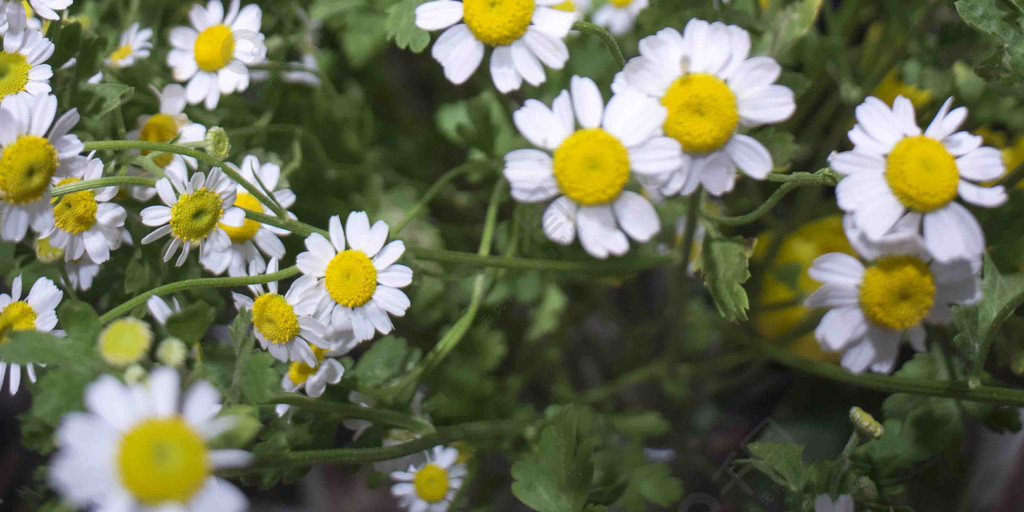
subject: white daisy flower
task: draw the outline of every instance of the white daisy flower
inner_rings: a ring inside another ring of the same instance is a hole
[[[331,217],[329,223],[329,240],[316,232],[304,240],[307,251],[298,255],[296,262],[303,274],[315,277],[318,281],[313,293],[319,301],[322,318],[333,333],[350,333],[356,342],[373,339],[375,333],[388,334],[394,328],[388,314],[403,317],[410,304],[408,297],[400,290],[411,283],[413,272],[408,266],[394,264],[405,251],[404,242],[396,240],[385,245],[390,227],[384,221],[377,221],[371,228],[367,214],[361,211],[349,213],[344,230],[338,215]]]
[[[176,267],[183,265],[192,249],[198,247],[201,259],[210,251],[226,251],[232,242],[222,226],[240,227],[244,220],[244,213],[240,208],[234,207],[235,191],[234,183],[217,168],[211,170],[208,177],[202,172],[195,172],[189,180],[183,160],[172,160],[165,170],[167,175],[156,183],[156,190],[165,206],[151,206],[141,210],[142,224],[157,228],[141,240],[144,245],[170,234],[171,238],[165,249],[163,260],[170,261],[180,246],[181,252],[175,263]]]
[[[855,111],[858,122],[849,133],[854,150],[830,155],[829,163],[837,171],[847,176],[836,187],[838,206],[856,218],[857,223],[871,239],[879,239],[906,216],[915,230],[922,230],[925,244],[932,256],[943,263],[962,258],[980,259],[984,249],[984,235],[975,217],[956,200],[958,195],[965,202],[984,207],[995,207],[1006,203],[1007,195],[1002,186],[985,187],[976,183],[996,179],[1005,173],[1001,152],[995,148],[982,146],[982,137],[958,130],[968,116],[965,106],[950,110],[953,98],[948,99],[923,134],[917,123],[910,99],[899,96],[891,109],[880,99],[869,97]]]
[[[193,27],[175,27],[170,34],[170,42],[173,47],[167,57],[167,64],[172,68],[174,80],[187,83],[186,96],[189,104],[203,103],[207,109],[216,108],[221,95],[245,91],[250,81],[248,65],[257,64],[264,59],[266,52],[263,35],[260,31],[262,20],[262,12],[259,6],[252,4],[240,9],[240,0],[232,0],[226,15],[222,3],[218,0],[210,0],[205,8],[201,5],[194,5],[188,14]]]
[[[623,35],[627,33],[632,29],[637,18],[642,10],[646,9],[649,5],[649,0],[609,0],[606,4],[599,8],[594,12],[592,20],[595,24],[607,28],[613,35]]]
[[[0,37],[10,31],[22,31],[26,28],[32,28],[38,31],[38,27],[30,27],[28,22],[32,19],[27,13],[23,2],[19,0],[9,0],[5,1],[0,1]]]
[[[86,257],[97,265],[109,260],[111,250],[119,248],[127,231],[124,227],[126,212],[123,207],[110,201],[117,195],[118,187],[106,187],[98,189],[85,190],[68,194],[53,199],[54,227],[47,235],[52,246],[64,250],[65,261],[74,261]],[[84,180],[98,179],[102,176],[104,167],[102,160],[90,158],[84,168],[81,176],[61,179],[56,185],[63,185]]]
[[[641,56],[632,59],[615,79],[612,89],[617,92],[627,88],[635,88],[659,100],[669,110],[663,126],[664,133],[680,142],[687,157],[661,190],[664,195],[691,194],[700,184],[713,195],[719,196],[733,190],[737,167],[753,179],[764,179],[773,169],[772,156],[761,143],[737,130],[765,124],[777,123],[789,118],[795,110],[794,96],[789,88],[774,83],[782,71],[776,60],[766,56],[748,57],[751,44],[749,33],[740,27],[691,19],[682,35],[670,27],[643,39],[639,46]]]
[[[282,378],[281,385],[283,390],[289,393],[297,393],[303,390],[307,396],[314,398],[320,397],[326,389],[327,385],[338,384],[344,375],[344,368],[338,360],[329,357],[325,349],[313,346],[312,351],[316,360],[312,366],[302,360],[297,360],[290,363],[288,371]],[[287,404],[279,404],[274,409],[280,417],[290,408]]]
[[[150,85],[150,89],[159,100],[159,113],[152,115],[142,115],[137,118],[137,128],[127,133],[127,139],[163,143],[174,142],[183,144],[205,140],[207,128],[201,124],[192,122],[184,112],[187,103],[185,88],[178,84],[167,84],[162,91]],[[197,160],[193,157],[170,153],[166,153],[153,158],[153,162],[163,170],[172,160],[181,159],[192,169],[197,168]],[[144,202],[155,196],[156,190],[151,187],[131,187],[131,194],[135,199]],[[146,171],[132,167],[133,174],[148,175]],[[152,153],[146,149],[139,152],[144,156]]]
[[[85,158],[78,155],[85,148],[78,137],[68,133],[78,123],[79,115],[74,108],[55,120],[57,108],[56,96],[47,95],[42,97],[15,96],[6,99],[0,109],[0,239],[14,241],[23,239],[29,227],[42,236],[54,227],[54,218],[51,206],[51,180],[55,177],[73,176],[85,163]]]
[[[73,0],[26,0],[32,9],[41,17],[48,20],[58,20],[60,17],[57,11],[65,10],[73,4]]]
[[[262,273],[266,268],[266,263],[261,253],[268,257],[279,259],[285,257],[285,248],[279,237],[288,235],[289,231],[257,222],[246,218],[240,227],[233,227],[225,224],[220,226],[227,234],[231,243],[225,251],[210,251],[203,255],[201,262],[206,269],[216,275],[222,274],[226,269],[230,276],[247,276],[247,269],[252,272],[251,266],[255,264],[255,273]],[[260,189],[271,191],[275,200],[286,210],[295,203],[295,194],[289,189],[276,190],[280,177],[280,167],[276,164],[267,162],[261,165],[257,157],[250,155],[244,158],[241,166],[240,173],[246,181]],[[271,213],[257,198],[246,191],[240,184],[236,184],[236,192],[234,206],[262,213]]]
[[[821,494],[816,496],[815,503],[815,508],[814,512],[855,512],[855,504],[851,495],[840,495],[835,501],[831,500],[830,496],[826,494]]]
[[[111,67],[120,69],[133,66],[137,60],[148,58],[153,47],[151,40],[153,35],[152,29],[148,28],[140,28],[139,23],[132,23],[128,29],[121,34],[119,42],[118,48],[105,59],[105,64]]]
[[[903,334],[907,333],[911,347],[918,351],[925,350],[925,330],[922,323],[945,324],[951,320],[951,305],[971,305],[981,299],[980,283],[977,275],[979,263],[968,260],[957,260],[946,263],[931,259],[920,236],[906,224],[877,241],[873,241],[857,227],[853,218],[847,215],[843,223],[850,242],[868,264],[844,253],[831,253],[818,257],[808,271],[812,278],[824,284],[806,299],[806,307],[829,307],[814,334],[824,350],[835,352],[843,351],[842,366],[857,374],[869,368],[877,373],[889,373],[893,368]]]
[[[158,296],[151,296],[147,301],[147,309],[150,315],[162,326],[166,326],[168,318],[173,315],[181,312],[182,307],[178,300],[172,297],[170,304]]]
[[[640,243],[649,241],[660,229],[659,219],[651,203],[640,194],[625,189],[631,174],[635,173],[640,181],[651,186],[660,185],[682,162],[681,146],[674,139],[658,135],[658,131],[666,116],[666,109],[651,98],[632,90],[626,90],[614,96],[605,107],[600,91],[592,79],[573,76],[570,91],[562,91],[550,109],[537,100],[528,100],[513,116],[519,130],[537,149],[514,150],[506,155],[504,174],[510,183],[512,196],[523,203],[553,200],[543,214],[543,227],[548,239],[563,245],[571,245],[578,233],[581,246],[594,257],[603,259],[611,255],[621,256],[629,250],[628,237]]]
[[[20,331],[30,331],[51,332],[57,323],[56,309],[63,297],[63,293],[49,278],[41,278],[34,282],[27,296],[22,300],[22,276],[19,275],[13,279],[11,294],[0,294],[0,343],[7,342],[10,333]],[[16,394],[20,386],[22,365],[4,362],[0,358],[0,386],[2,386],[5,374],[9,374],[9,385],[8,390],[11,395]],[[33,363],[28,363],[23,366],[31,383],[37,381]]]
[[[23,30],[10,30],[3,35],[3,47],[0,53],[0,66],[5,72],[0,78],[0,98],[5,104],[11,97],[22,96],[42,97],[52,90],[49,81],[53,74],[51,66],[45,63],[52,55],[55,48],[53,43],[40,32],[29,29]]]
[[[443,67],[446,78],[454,84],[463,84],[481,64],[486,46],[494,47],[490,62],[491,77],[496,88],[503,93],[519,89],[524,81],[536,87],[546,81],[544,67],[561,70],[570,56],[563,40],[569,32],[576,19],[575,12],[552,8],[564,0],[434,0],[421,4],[416,10],[416,26],[429,31],[445,30],[432,47],[432,55]]]
[[[398,499],[400,506],[412,512],[446,512],[461,486],[466,475],[465,465],[457,462],[459,453],[455,448],[436,446],[428,455],[427,462],[421,466],[409,466],[408,471],[396,471],[391,474],[391,479],[396,482],[391,489],[392,495]]]
[[[173,510],[196,512],[225,512],[246,510],[248,506],[245,494],[227,481],[213,475],[218,470],[244,466],[251,461],[251,454],[242,450],[213,449],[209,442],[235,425],[235,417],[218,416],[222,408],[218,391],[206,381],[198,381],[182,395],[178,373],[173,369],[159,367],[151,371],[145,382],[127,385],[110,375],[104,375],[86,387],[84,394],[85,412],[71,412],[65,415],[56,432],[57,451],[50,469],[50,479],[55,489],[66,499],[77,506],[94,510],[146,511]]]

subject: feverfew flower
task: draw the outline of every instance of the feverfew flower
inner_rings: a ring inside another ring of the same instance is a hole
[[[514,121],[520,132],[534,145],[545,150],[527,149],[513,151],[506,155],[504,175],[510,181],[513,198],[522,202],[552,201],[543,214],[543,227],[548,239],[563,245],[572,244],[578,232],[581,245],[594,257],[603,259],[611,255],[621,256],[629,250],[628,237],[640,243],[649,241],[661,228],[658,216],[650,202],[640,194],[625,189],[632,173],[649,186],[659,186],[682,162],[681,146],[674,139],[656,135],[666,116],[666,109],[651,98],[632,90],[626,90],[614,96],[606,107],[596,84],[588,78],[572,77],[571,91],[562,91],[550,109],[537,100],[529,100],[514,115]]]
[[[203,103],[207,109],[216,108],[221,95],[245,91],[250,81],[248,65],[259,63],[264,59],[266,51],[263,35],[260,31],[262,20],[262,12],[258,5],[248,5],[239,10],[240,0],[232,0],[226,15],[222,3],[218,0],[210,0],[205,7],[195,4],[188,13],[193,27],[175,27],[170,34],[170,42],[173,47],[167,57],[167,63],[172,69],[174,79],[179,82],[188,82],[185,93],[189,104]]]
[[[173,142],[181,144],[204,141],[206,137],[206,126],[192,122],[184,112],[187,103],[185,88],[178,84],[168,84],[161,91],[151,85],[150,89],[159,100],[159,113],[152,115],[142,115],[137,118],[137,128],[127,133],[128,139],[163,143]],[[153,162],[163,170],[173,160],[183,160],[194,170],[197,166],[197,161],[194,157],[168,153],[153,157]],[[132,187],[132,196],[139,201],[147,201],[155,195],[156,191],[150,187]],[[150,151],[140,151],[143,156],[150,154]]]
[[[73,4],[73,0],[27,0],[32,9],[41,17],[48,20],[58,20],[60,17],[57,11],[65,10]]]
[[[151,41],[153,34],[152,29],[148,28],[140,29],[139,23],[132,23],[128,29],[121,34],[119,42],[118,48],[105,59],[105,64],[114,68],[125,68],[133,66],[136,61],[149,57],[153,46]]]
[[[41,278],[34,282],[27,296],[22,299],[22,276],[20,275],[13,279],[11,294],[0,294],[0,344],[8,341],[8,337],[12,332],[33,330],[43,332],[51,332],[57,323],[56,309],[63,297],[63,293],[49,278]],[[7,363],[0,360],[0,387],[3,382],[5,373],[9,374],[9,386],[8,390],[11,395],[16,394],[20,386],[22,365],[14,363]],[[28,363],[23,366],[30,381],[35,383],[36,377],[33,363]]]
[[[64,250],[65,261],[74,261],[86,257],[95,264],[105,263],[110,258],[110,252],[120,246],[128,231],[124,227],[126,215],[125,209],[116,203],[110,202],[117,194],[117,187],[106,187],[69,193],[53,199],[54,228],[47,234],[51,246]],[[69,177],[59,181],[56,185],[64,185],[85,180],[99,179],[103,172],[103,161],[91,157],[85,166],[81,177]]]
[[[434,0],[421,4],[416,10],[416,26],[429,31],[445,30],[432,47],[432,56],[443,66],[445,77],[454,84],[463,84],[481,64],[486,46],[494,47],[490,62],[491,80],[500,92],[506,93],[520,88],[524,80],[534,86],[542,84],[546,79],[544,67],[561,70],[570,56],[563,39],[569,32],[576,18],[576,12],[553,8],[563,0]]]
[[[455,448],[436,446],[428,455],[428,461],[420,467],[410,466],[407,471],[394,471],[391,475],[392,480],[396,482],[391,489],[392,495],[396,497],[402,507],[413,512],[446,512],[461,486],[466,473],[465,465],[458,462],[459,451]]]
[[[771,154],[759,141],[737,130],[764,124],[777,123],[789,118],[795,110],[794,96],[789,88],[774,83],[782,71],[776,60],[766,56],[748,57],[751,44],[748,32],[736,26],[691,19],[681,36],[675,29],[667,28],[639,42],[640,57],[633,58],[616,78],[612,88],[617,92],[629,88],[635,88],[659,100],[669,110],[663,126],[664,133],[680,142],[687,157],[661,190],[664,195],[691,194],[700,184],[713,195],[719,196],[733,190],[737,168],[754,179],[764,179],[773,169]]]
[[[58,450],[50,467],[50,478],[53,486],[62,496],[77,506],[97,510],[177,510],[195,512],[229,512],[245,510],[249,507],[244,493],[225,480],[214,476],[216,470],[244,466],[250,462],[252,456],[246,451],[210,448],[209,442],[234,426],[234,417],[218,416],[222,408],[218,391],[205,380],[193,384],[182,396],[178,373],[170,368],[157,367],[144,382],[127,385],[110,375],[102,376],[87,387],[84,394],[86,412],[72,412],[65,415],[56,432]]]
[[[600,26],[608,28],[611,33],[615,35],[622,35],[632,30],[635,22],[640,12],[649,6],[649,0],[609,0],[606,4],[596,10],[593,15],[592,19],[594,23]]]
[[[984,234],[974,216],[956,200],[958,195],[965,202],[984,207],[995,207],[1006,203],[1007,195],[1002,186],[985,187],[976,183],[996,179],[1005,172],[1001,153],[995,148],[982,146],[982,137],[958,130],[966,119],[968,109],[961,107],[951,110],[952,98],[946,101],[932,122],[923,133],[917,124],[912,102],[902,96],[896,98],[891,109],[879,99],[870,96],[855,111],[858,122],[849,133],[854,150],[831,155],[829,162],[834,169],[847,176],[837,185],[836,195],[839,207],[855,218],[858,226],[873,240],[879,239],[904,219],[912,229],[922,231],[925,245],[932,256],[943,263],[963,258],[979,260],[984,249]]]
[[[325,349],[318,347],[313,347],[313,352],[315,356],[315,363],[311,365],[301,360],[294,361],[289,366],[288,372],[282,377],[282,387],[285,391],[293,393],[303,391],[309,396],[315,398],[321,396],[328,385],[338,384],[343,376],[344,368],[337,360],[328,357]],[[279,415],[283,412],[278,410]]]
[[[0,77],[0,99],[5,103],[12,97],[25,95],[35,97],[44,96],[51,91],[49,81],[53,74],[50,64],[44,64],[52,55],[55,48],[53,43],[39,32],[31,29],[9,30],[3,36],[3,47],[0,53],[0,66],[5,72]]]

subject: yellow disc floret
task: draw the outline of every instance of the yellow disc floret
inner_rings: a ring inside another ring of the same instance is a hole
[[[153,340],[153,334],[148,324],[140,320],[132,318],[125,318],[114,321],[100,333],[98,344],[99,350],[105,361],[113,366],[125,367],[141,360],[148,352]]]
[[[444,499],[449,489],[449,479],[448,472],[440,466],[434,463],[429,463],[417,471],[413,481],[416,493],[419,498],[430,503],[435,503]]]
[[[0,199],[15,204],[24,204],[40,200],[58,167],[59,160],[57,151],[46,138],[32,135],[20,135],[14,143],[4,147],[0,159]]]
[[[49,237],[35,239],[34,245],[35,253],[37,260],[46,263],[52,263],[63,257],[64,253],[63,249],[55,247],[50,242]]]
[[[19,53],[9,53],[0,51],[0,99],[9,95],[24,91],[29,79],[29,74],[31,67],[24,56]]]
[[[668,115],[664,124],[665,133],[679,141],[685,151],[696,153],[705,153],[720,149],[730,140],[739,122],[738,106],[736,96],[724,81],[713,75],[705,73],[686,74],[676,80],[667,90],[660,102],[668,109]]]
[[[330,295],[337,303],[351,308],[364,305],[371,300],[376,289],[377,283],[377,271],[369,257],[360,250],[347,250],[339,253],[331,260],[326,269],[325,276],[325,285]]]
[[[202,487],[211,470],[206,446],[202,437],[184,421],[177,417],[146,420],[125,433],[121,439],[117,460],[120,478],[124,486],[134,498],[147,505],[156,505],[169,502],[184,503],[189,501]]]
[[[296,386],[305,383],[316,371],[320,364],[311,367],[301,360],[290,363],[288,373],[289,380]],[[318,362],[322,361],[325,356],[326,350],[316,346],[311,346],[312,350]]]
[[[22,301],[16,301],[8,304],[0,313],[0,344],[6,343],[9,339],[9,333],[17,331],[25,331],[35,329],[36,314],[32,307],[26,302]]]
[[[182,194],[171,210],[170,226],[175,237],[188,242],[197,242],[206,238],[217,226],[223,214],[221,199],[215,192],[205,188],[201,188],[190,194]]]
[[[293,308],[282,295],[274,293],[266,293],[256,298],[253,305],[253,325],[261,335],[272,343],[282,344],[287,343],[296,337],[300,332],[299,322]]]
[[[524,35],[531,22],[535,9],[535,0],[463,0],[464,20],[469,29],[479,41],[492,46],[502,46],[509,45]]]
[[[880,259],[866,270],[860,288],[860,305],[867,319],[874,324],[894,330],[902,330],[919,325],[929,313],[934,303],[934,297],[936,289],[931,272],[925,263],[913,256],[888,256]]]
[[[225,67],[232,61],[235,47],[235,40],[230,27],[219,23],[202,31],[197,37],[194,48],[195,59],[200,70],[208,72],[215,72]]]
[[[954,156],[937,140],[923,136],[904,137],[887,156],[885,176],[892,191],[905,207],[922,212],[929,212],[943,207],[956,197],[959,183],[959,173]]]
[[[627,7],[632,4],[634,0],[609,0],[609,3],[615,7],[619,8],[623,8]]]
[[[133,49],[130,44],[125,44],[110,54],[109,58],[114,62],[118,62],[122,61],[131,55]]]
[[[242,243],[251,240],[256,234],[261,226],[261,224],[250,219],[246,218],[241,226],[235,227],[226,225],[222,223],[219,225],[229,236],[233,243]],[[258,212],[264,212],[263,207],[261,202],[254,196],[248,193],[240,192],[236,194],[234,206]]]
[[[565,0],[565,1],[555,5],[551,6],[552,9],[560,10],[566,12],[575,12],[576,8],[574,4],[573,0]]]
[[[179,133],[179,127],[177,121],[170,115],[162,113],[151,116],[145,123],[140,132],[140,140],[151,142],[165,143],[170,141],[177,137]],[[157,156],[153,160],[158,166],[164,168],[170,163],[173,158],[173,154],[168,153]],[[148,150],[142,150],[142,155],[147,155],[152,152]]]
[[[583,205],[593,205],[605,203],[617,198],[629,180],[630,163],[628,151],[619,140],[602,129],[596,128],[577,131],[564,140],[554,153],[553,172],[560,189],[566,196]]]
[[[52,199],[55,224],[57,228],[70,234],[80,234],[91,228],[96,223],[96,214],[98,207],[93,190],[83,190]],[[64,185],[79,181],[79,178],[67,178],[60,181],[57,185]]]

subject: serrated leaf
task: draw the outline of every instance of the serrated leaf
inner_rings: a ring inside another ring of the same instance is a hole
[[[100,117],[108,114],[131,99],[134,93],[134,89],[128,85],[107,83],[97,84],[84,83],[79,85],[77,104],[81,106],[81,112],[83,116]]]
[[[419,359],[419,350],[410,348],[404,338],[386,337],[374,342],[370,349],[363,355],[349,375],[356,377],[361,386],[378,387],[392,379],[404,373],[407,367]]]
[[[745,239],[739,236],[727,238],[721,236],[709,230],[708,236],[705,237],[701,265],[706,286],[711,295],[720,314],[729,321],[746,320],[749,301],[747,294],[742,286],[750,277],[749,266],[749,253]]]
[[[645,500],[663,507],[667,507],[676,502],[682,497],[683,485],[679,479],[672,476],[670,467],[663,463],[655,463],[632,470],[629,486],[627,490],[627,495],[623,500],[628,500],[629,494],[636,493]]]
[[[567,406],[560,409],[547,425],[541,430],[538,443],[532,451],[513,464],[511,471],[514,481],[511,486],[513,494],[523,503],[540,512],[568,512],[581,511],[587,503],[588,490],[592,479],[594,469],[592,459],[593,445],[586,434],[593,415],[589,410],[573,406]]]
[[[83,302],[68,300],[59,306],[59,314],[60,324],[67,333],[68,337],[77,341],[92,342],[97,338],[102,327],[97,314],[91,306]]]
[[[1008,71],[1017,76],[1024,75],[1024,26],[1022,26],[1019,5],[1003,0],[958,0],[954,4],[957,11],[966,24],[976,30],[990,34],[998,38],[1002,43],[997,63],[1002,66],[1004,71]]]
[[[97,355],[90,345],[76,342],[66,338],[61,338],[51,334],[34,331],[11,332],[7,343],[0,344],[0,359],[7,363],[17,364],[38,363],[50,365],[69,366],[81,365],[96,360]]]
[[[210,447],[221,449],[237,449],[247,447],[256,437],[263,426],[258,417],[258,408],[247,405],[234,405],[222,409],[218,416],[232,418],[234,422],[233,427],[210,441]]]
[[[980,302],[972,306],[959,306],[953,308],[953,322],[959,332],[953,342],[973,361],[976,367],[983,367],[984,363],[981,359],[987,355],[987,349],[991,344],[1004,321],[1024,302],[1024,275],[1019,274],[1002,276],[990,258],[985,258],[981,288],[982,298]]]
[[[280,391],[281,375],[273,368],[275,359],[268,353],[262,351],[252,355],[246,362],[245,371],[245,379],[242,385],[244,395],[250,403],[258,404],[265,403],[273,393]]]
[[[216,315],[212,307],[202,302],[196,302],[186,306],[180,311],[167,318],[166,327],[169,334],[178,338],[190,344],[201,341],[207,330],[212,323]]]
[[[747,448],[754,458],[737,460],[735,464],[743,464],[750,465],[790,491],[795,493],[802,490],[807,480],[807,469],[802,459],[804,447],[796,444],[784,443],[757,442],[748,444]]]
[[[415,21],[416,17],[415,10],[422,2],[422,0],[404,0],[387,8],[387,17],[384,23],[385,30],[389,39],[393,40],[399,48],[408,49],[416,53],[421,52],[429,44],[430,38],[428,33],[416,26]]]

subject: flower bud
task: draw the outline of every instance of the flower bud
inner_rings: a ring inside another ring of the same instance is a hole
[[[851,421],[855,426],[858,433],[864,437],[878,439],[884,434],[884,427],[871,415],[858,407],[854,406],[850,410],[849,416]]]
[[[220,160],[224,160],[228,157],[231,147],[230,140],[225,130],[218,126],[208,129],[206,136],[206,152],[215,158]]]
[[[171,367],[176,367],[181,366],[185,362],[187,355],[187,347],[183,341],[174,337],[170,337],[161,341],[158,346],[156,352],[156,359],[162,364]]]

